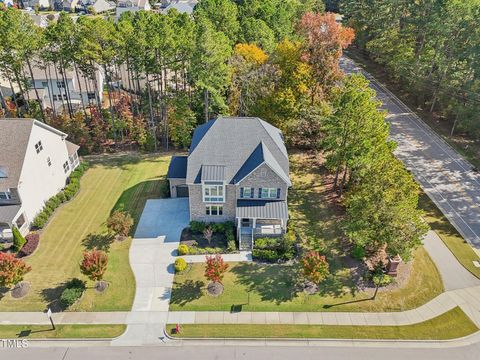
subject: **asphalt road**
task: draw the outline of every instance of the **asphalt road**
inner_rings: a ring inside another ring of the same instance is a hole
[[[391,138],[398,143],[395,154],[413,174],[424,190],[437,205],[455,227],[470,244],[480,250],[480,175],[472,170],[472,165],[465,160],[449,145],[393,94],[389,90],[349,59],[343,57],[341,65],[346,73],[361,72],[370,80],[372,88],[376,91],[378,99],[383,102],[383,107],[388,113],[387,119],[390,123]]]
[[[321,360],[333,359],[338,360],[360,360],[364,359],[373,360],[403,360],[407,359],[436,360],[478,359],[480,351],[480,345],[472,345],[467,347],[434,349],[422,348],[411,349],[407,348],[397,349],[390,347],[363,347],[349,346],[343,347],[337,346],[333,347],[291,346],[208,346],[156,347],[102,347],[80,348],[35,348],[0,351],[0,359],[11,360],[107,360],[111,359],[118,360],[192,359],[198,360],[211,359],[251,359],[258,360],[273,359],[277,360],[290,359],[299,359],[306,360],[310,359]]]

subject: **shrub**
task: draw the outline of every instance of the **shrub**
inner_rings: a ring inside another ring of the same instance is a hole
[[[315,284],[319,284],[328,276],[329,272],[329,266],[325,256],[321,255],[316,251],[312,250],[305,254],[301,262],[302,267],[304,275],[307,279]]]
[[[86,288],[86,286],[85,281],[81,280],[77,278],[73,278],[66,283],[66,288],[79,288],[83,290],[87,289]]]
[[[93,281],[101,281],[107,268],[108,261],[108,257],[106,253],[99,250],[95,249],[89,252],[84,252],[83,259],[80,265],[80,269],[83,274]]]
[[[15,258],[14,254],[4,253],[0,253],[0,287],[9,287],[18,283],[23,280],[24,275],[30,271],[31,267],[26,265],[24,261],[20,259]]]
[[[107,226],[109,230],[116,234],[124,236],[128,236],[129,232],[132,227],[134,222],[132,217],[129,213],[117,210],[111,214],[107,221]]]
[[[20,256],[26,256],[30,255],[35,251],[38,246],[39,242],[39,234],[37,233],[31,233],[26,236],[26,243],[22,248],[20,252]]]
[[[237,249],[235,240],[229,240],[227,243],[227,251],[230,252],[235,252]]]
[[[184,271],[187,267],[187,265],[186,261],[182,258],[177,258],[174,265],[175,267],[175,272],[180,272]]]
[[[277,249],[281,246],[280,245],[279,239],[275,238],[259,238],[255,240],[255,247],[259,249],[268,249],[272,250]]]
[[[372,277],[372,281],[374,284],[375,285],[381,287],[386,286],[393,282],[394,279],[390,276],[386,274],[382,273],[374,273]]]
[[[206,227],[206,225],[204,222],[196,221],[191,221],[189,225],[190,228],[192,232],[203,233]]]
[[[77,300],[81,298],[82,295],[84,290],[80,288],[66,288],[62,293],[60,298],[60,302],[62,306],[62,307],[67,308],[73,305]]]
[[[189,253],[189,249],[188,245],[182,244],[180,244],[178,248],[178,251],[179,255],[187,255]]]
[[[223,258],[218,254],[214,256],[206,256],[206,261],[205,274],[204,274],[207,279],[215,283],[221,283],[223,279],[224,275],[227,270],[229,266],[228,264],[224,262]]]
[[[42,211],[37,215],[32,223],[33,227],[40,229],[44,227],[48,221],[48,215]]]
[[[188,254],[192,255],[196,255],[200,253],[200,249],[197,248],[197,247],[191,246],[193,247],[189,247],[188,252]]]
[[[218,248],[207,247],[204,249],[206,253],[211,254],[221,253],[221,250],[222,249]],[[220,249],[220,251],[218,251],[219,249]]]
[[[63,203],[67,200],[65,195],[63,191],[62,191],[58,193],[57,196],[57,197],[61,203]]]
[[[263,249],[258,249],[254,248],[252,253],[253,257],[259,260],[261,260],[269,262],[277,262],[281,257],[277,252],[273,250]]]
[[[226,236],[227,243],[228,242],[235,241],[234,233],[233,228],[228,228],[225,234]]]
[[[25,245],[26,241],[26,240],[20,232],[17,227],[13,227],[12,231],[13,233],[13,246],[16,252],[20,251],[23,246]]]
[[[366,254],[365,249],[362,247],[356,244],[353,248],[352,250],[352,254],[351,254],[355,259],[362,260],[365,258]]]
[[[208,227],[212,227],[211,228],[214,233],[223,233],[225,232],[225,228],[224,223],[213,223]]]

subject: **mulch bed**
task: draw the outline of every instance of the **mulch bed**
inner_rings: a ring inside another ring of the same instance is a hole
[[[227,243],[226,236],[222,233],[214,233],[210,243],[205,239],[203,233],[193,232],[189,228],[184,228],[181,235],[180,243],[190,246],[194,245],[196,243],[197,248],[204,248],[209,247],[213,248],[217,247],[226,249]]]
[[[208,284],[207,289],[208,294],[214,297],[220,296],[223,292],[224,290],[224,286],[221,284],[217,282],[212,282]]]
[[[21,283],[17,284],[11,292],[11,296],[16,299],[19,299],[27,295],[30,290],[31,286],[29,282],[19,282]]]
[[[107,289],[109,285],[108,282],[104,281],[98,281],[95,285],[95,290],[98,292],[103,292]]]

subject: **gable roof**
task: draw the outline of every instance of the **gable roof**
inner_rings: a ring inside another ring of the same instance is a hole
[[[275,158],[265,145],[262,140],[249,157],[242,166],[233,179],[234,184],[240,182],[262,164],[268,165],[274,173],[275,172],[288,186],[292,186],[288,175],[284,171]]]
[[[32,129],[33,125],[41,127],[63,137],[67,137],[66,134],[50,126],[33,119],[10,119],[0,119],[0,166],[7,177],[0,177],[0,191],[18,187],[20,177]]]
[[[272,169],[289,184],[289,165],[288,156],[280,130],[258,118],[252,117],[220,117],[196,128],[193,137],[188,159],[186,182],[190,184],[199,183],[202,178],[202,166],[207,165],[224,166],[223,176],[226,183],[234,183],[240,180],[257,166],[263,162],[267,163]]]

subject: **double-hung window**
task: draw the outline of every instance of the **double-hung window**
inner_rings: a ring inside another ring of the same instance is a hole
[[[207,205],[206,208],[206,215],[216,216],[220,216],[223,215],[223,205]]]
[[[65,82],[63,81],[57,81],[57,88],[65,88]]]
[[[254,196],[254,188],[248,187],[242,187],[240,190],[240,198],[253,198]]]
[[[203,198],[204,202],[224,202],[224,184],[221,182],[205,182],[203,185]]]
[[[260,198],[265,199],[275,199],[279,197],[279,189],[275,188],[261,188],[260,194]]]

